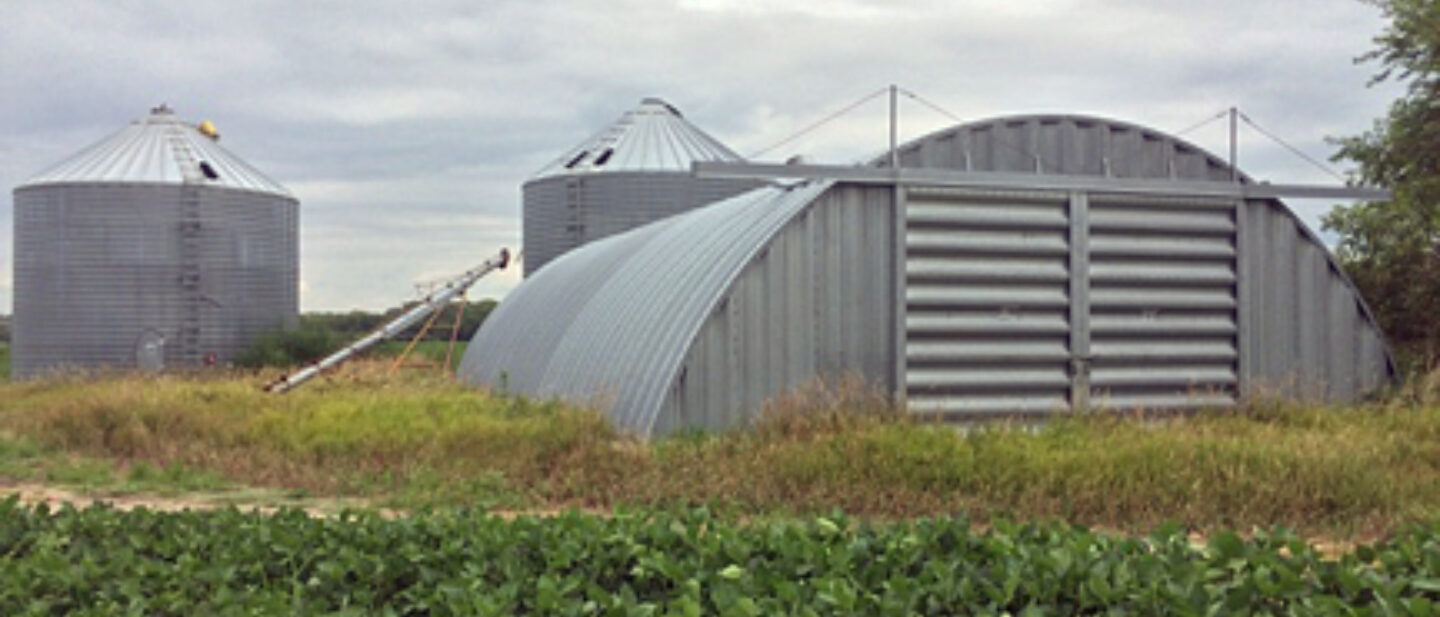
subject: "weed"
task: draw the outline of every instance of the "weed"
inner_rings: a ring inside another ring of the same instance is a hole
[[[412,372],[392,377],[384,364],[371,361],[284,396],[267,395],[256,388],[263,378],[193,379],[170,377],[76,379],[0,385],[0,476],[39,475],[70,483],[158,488],[234,484],[284,489],[317,496],[360,496],[407,507],[448,504],[499,507],[711,505],[744,515],[827,512],[837,506],[856,514],[885,518],[964,512],[980,521],[1000,516],[1053,519],[1124,529],[1146,528],[1171,519],[1197,528],[1283,524],[1309,531],[1393,529],[1440,515],[1440,417],[1435,374],[1382,401],[1344,409],[1256,401],[1237,411],[1205,413],[1159,421],[1131,416],[1069,414],[1042,425],[982,424],[965,430],[917,419],[859,380],[804,386],[768,404],[753,428],[719,433],[693,432],[645,443],[616,433],[601,414],[555,401],[538,401],[464,387],[445,377]]]

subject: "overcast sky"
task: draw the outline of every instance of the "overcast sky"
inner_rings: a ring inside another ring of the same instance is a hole
[[[133,0],[5,0],[0,33],[0,313],[11,310],[12,187],[166,102],[187,120],[211,119],[221,127],[223,145],[291,189],[300,200],[303,310],[381,309],[411,298],[415,282],[451,276],[520,241],[520,186],[532,173],[648,96],[661,96],[683,111],[688,119],[744,155],[755,153],[877,89],[896,83],[966,120],[1028,112],[1077,112],[1111,117],[1178,132],[1232,105],[1305,152],[1323,161],[1334,151],[1324,138],[1364,132],[1399,92],[1394,86],[1365,87],[1376,66],[1353,64],[1384,25],[1378,10],[1355,0],[1091,0],[805,0],[551,1],[547,0],[166,2]],[[850,163],[883,149],[887,136],[884,102],[879,99],[764,157],[779,160],[800,152],[814,162]],[[1249,174],[1276,182],[1335,183],[1334,179],[1251,130],[1241,130],[1240,164]],[[912,101],[901,101],[901,139],[913,139],[956,121]],[[1227,150],[1225,124],[1216,121],[1184,136],[1215,153]],[[518,282],[518,269],[478,284],[471,297],[501,296]],[[1329,203],[1291,203],[1313,225]]]

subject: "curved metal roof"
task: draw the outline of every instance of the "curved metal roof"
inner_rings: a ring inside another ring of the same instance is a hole
[[[742,157],[686,120],[676,108],[658,98],[646,98],[636,107],[624,113],[614,124],[571,149],[535,174],[532,179],[571,174],[647,171],[671,171],[689,173],[693,161],[742,161]]]
[[[153,109],[149,115],[29,179],[21,187],[77,183],[121,183],[180,184],[188,181],[206,186],[270,193],[290,197],[291,193],[284,187],[220,146],[217,141],[201,134],[196,125],[182,121],[166,106]],[[202,163],[211,171],[207,174]]]
[[[472,340],[459,371],[465,378],[527,394],[603,402],[616,425],[646,435],[662,409],[666,392],[677,373],[691,341],[740,271],[793,216],[831,185],[822,181],[789,188],[762,188],[575,249],[552,262],[510,293]]]
[[[942,168],[975,171],[1105,176],[1110,177],[1225,181],[1231,179],[1231,169],[1227,162],[1178,137],[1135,124],[1102,117],[1073,114],[1038,114],[994,117],[942,129],[898,146],[901,167]],[[888,153],[874,158],[871,165],[880,166],[888,164]],[[1242,184],[1252,180],[1242,172],[1237,172]]]

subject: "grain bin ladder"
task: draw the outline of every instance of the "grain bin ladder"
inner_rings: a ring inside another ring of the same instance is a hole
[[[503,248],[498,255],[477,267],[450,281],[424,298],[420,304],[362,338],[325,358],[291,374],[283,375],[265,386],[266,392],[283,393],[352,358],[366,349],[399,333],[446,306],[450,301],[462,294],[482,277],[493,271],[506,268],[510,260],[509,251]]]

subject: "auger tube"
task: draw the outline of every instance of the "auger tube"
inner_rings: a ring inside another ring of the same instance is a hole
[[[449,281],[425,297],[420,304],[356,341],[334,353],[295,372],[283,375],[265,386],[266,391],[274,393],[284,393],[345,362],[372,346],[392,337],[444,307],[453,299],[466,291],[481,278],[493,271],[503,269],[508,265],[510,258],[508,250],[502,248],[497,256]]]

